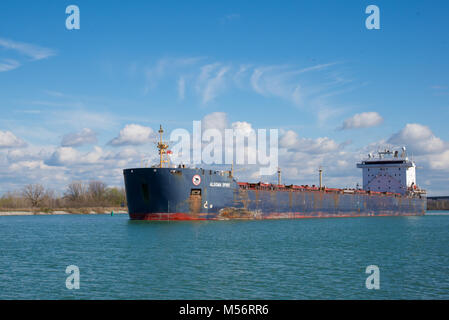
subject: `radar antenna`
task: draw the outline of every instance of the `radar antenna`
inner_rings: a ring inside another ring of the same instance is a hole
[[[404,158],[406,157],[406,148],[404,145],[402,148],[402,152],[401,157]]]

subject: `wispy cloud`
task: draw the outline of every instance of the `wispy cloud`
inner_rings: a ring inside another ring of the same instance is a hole
[[[238,13],[231,13],[224,16],[220,19],[221,24],[225,24],[225,23],[240,19],[240,14]]]
[[[181,76],[178,81],[178,96],[180,100],[184,100],[185,94],[185,81],[184,77]]]
[[[144,94],[148,93],[160,85],[165,85],[171,81],[177,93],[178,101],[185,101],[187,92],[194,92],[202,105],[207,105],[217,100],[225,94],[237,90],[253,93],[265,97],[281,99],[290,104],[317,113],[317,120],[321,125],[332,115],[336,115],[336,112],[326,112],[327,116],[322,116],[326,110],[338,110],[340,114],[342,108],[334,103],[334,97],[355,89],[349,86],[354,82],[345,77],[336,66],[343,62],[333,62],[316,64],[302,67],[290,64],[259,65],[246,63],[239,64],[222,61],[210,61],[205,57],[189,57],[187,58],[165,58],[157,60],[151,67],[135,68],[144,70],[145,82]]]
[[[158,82],[163,78],[170,76],[176,75],[179,70],[185,69],[191,67],[196,64],[204,58],[202,57],[187,57],[185,58],[163,58],[158,60],[155,65],[144,68],[146,82],[144,90],[145,95],[149,93],[153,89],[156,87]],[[136,69],[137,67],[133,63],[132,68]]]
[[[7,49],[13,50],[34,60],[39,60],[47,58],[56,54],[54,50],[47,48],[27,43],[14,41],[9,39],[0,38],[0,47]]]
[[[60,92],[51,90],[44,90],[43,92],[48,95],[54,97],[64,97],[64,94]]]
[[[13,70],[19,67],[27,61],[34,61],[41,60],[47,58],[56,54],[54,50],[30,44],[11,40],[10,39],[0,38],[0,49],[5,49],[1,52],[4,54],[9,54],[5,51],[13,51],[13,58],[9,57],[0,57],[0,72],[4,72]]]
[[[92,144],[97,142],[97,136],[95,132],[91,129],[89,128],[83,128],[81,131],[77,132],[70,133],[63,136],[61,143],[61,146],[65,147],[80,146],[86,144]]]
[[[12,70],[17,68],[21,65],[18,61],[11,59],[2,59],[0,62],[0,72],[3,72]]]
[[[224,90],[225,86],[225,76],[230,68],[227,66],[223,66],[219,63],[212,64],[206,65],[201,68],[201,73],[198,78],[196,87],[202,98],[202,103],[206,104],[216,98],[220,91]]]
[[[334,65],[337,63],[329,63],[325,64],[321,64],[305,68],[297,68],[286,65],[278,65],[262,67],[258,67],[254,69],[250,79],[252,88],[255,92],[267,97],[272,96],[292,101],[295,105],[301,105],[305,100],[306,93],[304,89],[304,83],[307,83],[307,79],[299,77],[298,76],[304,73],[315,71],[321,71]]]
[[[447,90],[448,88],[448,86],[442,85],[434,85],[430,87],[431,89],[438,90]]]
[[[435,96],[445,96],[449,94],[449,87],[446,85],[434,85],[430,87],[432,89],[434,97]]]
[[[40,106],[53,107],[57,107],[62,109],[71,108],[81,108],[85,106],[83,102],[77,101],[51,101],[41,100],[37,100],[35,101],[31,101],[30,104]]]

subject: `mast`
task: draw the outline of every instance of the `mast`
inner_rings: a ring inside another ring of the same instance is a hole
[[[321,166],[319,169],[319,187],[321,190],[322,186],[322,174],[323,170]]]
[[[168,168],[170,166],[169,161],[169,159],[167,155],[168,144],[164,143],[162,139],[163,134],[164,130],[162,129],[162,125],[160,125],[160,128],[158,132],[160,135],[160,140],[157,146],[158,150],[159,148],[160,162],[159,167],[162,168],[163,168],[163,164],[166,163],[167,163]]]

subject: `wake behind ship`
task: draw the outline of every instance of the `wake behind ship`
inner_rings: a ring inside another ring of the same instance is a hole
[[[124,169],[124,176],[129,215],[131,220],[216,220],[239,219],[272,219],[326,217],[389,216],[424,215],[427,201],[425,191],[416,186],[415,163],[408,158],[403,147],[402,152],[385,150],[375,156],[371,154],[356,167],[363,169],[363,189],[347,189],[327,188],[321,186],[321,169],[320,171],[320,186],[294,185],[274,184],[238,182],[231,171],[208,170],[199,168],[188,168],[184,166],[170,167],[167,157],[168,145],[162,141],[162,126],[159,131],[160,139],[158,146],[160,157],[159,167]]]

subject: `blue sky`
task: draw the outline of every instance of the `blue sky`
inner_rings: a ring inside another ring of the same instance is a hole
[[[281,162],[292,182],[312,184],[317,166],[325,165],[329,185],[341,187],[350,186],[361,177],[354,164],[368,148],[386,144],[406,145],[418,163],[418,182],[432,194],[449,194],[449,132],[445,125],[449,115],[449,57],[448,22],[449,4],[445,1],[246,1],[107,1],[1,1],[0,6],[0,136],[0,192],[17,189],[26,183],[39,181],[58,190],[73,179],[103,178],[111,185],[121,185],[121,168],[140,164],[142,153],[150,157],[155,153],[154,143],[144,140],[134,141],[123,136],[135,129],[145,135],[147,127],[155,131],[161,122],[169,132],[176,128],[191,129],[193,120],[212,119],[231,125],[243,121],[253,128],[279,128],[284,135],[284,151]],[[80,8],[81,26],[80,30],[67,30],[65,8],[73,3]],[[367,30],[365,8],[373,3],[380,8],[380,30]],[[123,143],[114,145],[109,142],[121,136]],[[79,142],[66,142],[77,137]]]

